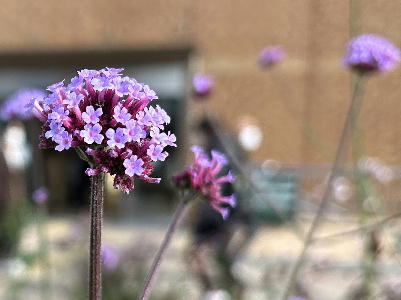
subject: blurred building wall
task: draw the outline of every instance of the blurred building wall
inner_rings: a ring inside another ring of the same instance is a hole
[[[192,49],[192,71],[202,71],[215,76],[217,86],[210,103],[220,119],[233,128],[237,127],[239,117],[246,115],[254,116],[265,134],[262,146],[253,156],[258,159],[275,159],[287,162],[327,162],[332,160],[349,100],[351,79],[349,72],[341,66],[340,60],[350,35],[366,32],[376,33],[385,36],[401,47],[401,2],[397,0],[324,0],[283,0],[221,1],[159,0],[134,1],[124,0],[82,0],[78,1],[26,0],[3,0],[0,12],[0,55],[16,54],[35,53],[94,51],[135,51]],[[389,164],[401,164],[401,141],[397,122],[401,113],[401,92],[400,83],[401,67],[396,72],[371,78],[367,88],[361,116],[365,134],[367,155],[379,156]],[[288,58],[284,63],[269,71],[260,70],[255,60],[262,47],[270,44],[282,44],[288,52]],[[304,129],[309,127],[316,131],[318,144],[314,143]],[[190,109],[190,119],[200,113],[195,103]],[[353,15],[350,27],[349,14]]]

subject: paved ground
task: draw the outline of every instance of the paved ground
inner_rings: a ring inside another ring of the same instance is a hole
[[[234,267],[238,275],[247,287],[245,299],[276,299],[284,285],[288,269],[300,250],[302,243],[287,226],[273,227],[261,226],[245,254]],[[360,280],[359,264],[362,245],[359,233],[340,235],[335,238],[326,238],[315,242],[309,252],[309,258],[305,268],[300,277],[303,285],[310,293],[312,299],[332,300],[345,298],[346,293]],[[58,217],[49,219],[45,230],[50,241],[50,276],[52,283],[51,299],[74,299],[70,293],[71,287],[85,277],[78,277],[80,267],[83,271],[87,254],[85,224],[85,217]],[[113,246],[121,253],[127,249],[137,249],[132,251],[145,251],[147,256],[151,257],[168,223],[168,217],[141,218],[134,221],[124,222],[106,221],[104,227],[104,244]],[[160,289],[177,289],[180,294],[179,299],[200,299],[199,287],[183,258],[183,254],[188,248],[190,239],[183,225],[182,228],[175,237],[162,268],[158,283]],[[43,279],[43,267],[37,265],[27,266],[18,259],[0,262],[0,299],[11,299],[10,288],[14,283],[15,299],[45,299],[38,291]],[[401,256],[398,248],[401,244],[400,221],[390,221],[381,231],[381,253],[379,262],[380,282],[385,283],[401,277]],[[359,226],[353,218],[333,218],[323,223],[317,235],[321,237],[350,230]],[[24,233],[21,249],[23,253],[35,252],[39,243],[36,225],[32,224]],[[305,229],[309,223],[309,217],[301,218],[299,228]],[[378,294],[375,299],[385,299]],[[18,289],[21,282],[22,288]]]

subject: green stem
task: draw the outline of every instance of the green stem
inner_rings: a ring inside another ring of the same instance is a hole
[[[362,290],[364,297],[369,298],[371,294],[371,285],[374,279],[375,274],[374,265],[374,260],[375,254],[371,253],[370,244],[374,242],[372,237],[373,231],[365,227],[367,220],[367,215],[364,206],[364,202],[368,197],[371,191],[369,183],[369,179],[366,174],[362,173],[357,165],[363,153],[363,135],[358,123],[358,118],[359,116],[358,111],[352,115],[352,135],[353,139],[352,142],[354,169],[354,175],[356,186],[356,198],[358,206],[359,216],[359,221],[361,228],[365,228],[361,232],[364,240],[363,255],[361,262],[361,267],[363,276],[362,279]]]
[[[101,252],[103,215],[104,187],[104,174],[103,173],[91,176],[91,192],[90,213],[91,217],[90,238],[90,252],[89,275],[89,300],[100,300],[102,296],[102,257]]]
[[[319,224],[321,218],[324,212],[331,194],[333,180],[337,174],[340,167],[340,161],[344,153],[346,142],[351,131],[352,119],[353,114],[358,113],[354,111],[359,108],[359,104],[361,100],[362,90],[364,79],[363,75],[359,75],[356,80],[351,101],[345,120],[339,143],[336,153],[332,169],[324,192],[317,211],[310,227],[308,231],[301,251],[292,269],[288,283],[283,293],[282,300],[287,300],[293,291],[294,286],[299,272],[306,258],[307,251],[313,240],[313,236]]]
[[[172,218],[172,220],[168,228],[161,245],[153,261],[152,265],[148,274],[145,280],[144,286],[140,295],[137,299],[140,300],[145,300],[149,299],[150,294],[152,290],[153,284],[166,251],[170,243],[173,236],[176,231],[181,220],[186,210],[189,201],[182,199],[179,204]]]

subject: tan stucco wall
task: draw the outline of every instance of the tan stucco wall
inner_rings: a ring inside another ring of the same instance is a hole
[[[262,147],[253,156],[258,159],[272,158],[288,162],[324,162],[331,161],[350,94],[350,73],[339,64],[350,34],[348,0],[269,0],[242,1],[238,0],[208,0],[200,1],[178,0],[115,0],[52,1],[48,0],[3,0],[0,12],[0,53],[27,52],[72,51],[100,49],[104,50],[171,49],[192,48],[197,58],[193,71],[200,70],[212,74],[218,84],[210,103],[219,117],[235,129],[239,115],[254,115],[263,130],[265,138]],[[366,138],[367,154],[381,157],[386,163],[401,164],[401,145],[398,121],[401,114],[401,68],[394,72],[374,78],[368,83],[365,101],[361,116]],[[401,2],[397,0],[355,0],[354,14],[360,17],[352,25],[353,32],[373,32],[383,35],[401,47]],[[272,71],[264,72],[259,69],[255,61],[259,50],[267,44],[282,44],[287,49],[288,59]],[[314,146],[302,130],[302,118],[307,119],[325,148]]]

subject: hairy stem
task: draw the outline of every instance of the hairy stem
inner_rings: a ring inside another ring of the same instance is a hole
[[[345,120],[335,157],[332,169],[329,176],[326,187],[311,225],[308,231],[301,251],[294,265],[290,275],[288,283],[283,294],[282,300],[287,300],[291,294],[299,272],[305,260],[308,248],[313,243],[313,236],[319,224],[321,218],[324,212],[331,194],[332,187],[332,183],[339,170],[340,164],[348,137],[351,132],[352,118],[356,113],[355,110],[359,108],[361,99],[364,75],[359,74],[356,81],[351,101]]]
[[[149,299],[152,288],[154,282],[159,268],[163,259],[165,253],[168,247],[173,236],[176,231],[181,220],[186,210],[188,201],[184,200],[181,200],[174,214],[170,224],[165,235],[161,245],[153,261],[152,265],[148,274],[145,280],[144,286],[140,295],[137,299],[140,300],[145,300]]]
[[[90,238],[90,253],[89,276],[89,300],[100,300],[102,296],[102,268],[101,241],[101,237],[103,217],[104,184],[104,174],[100,173],[91,177],[91,186],[90,213],[91,217]]]

